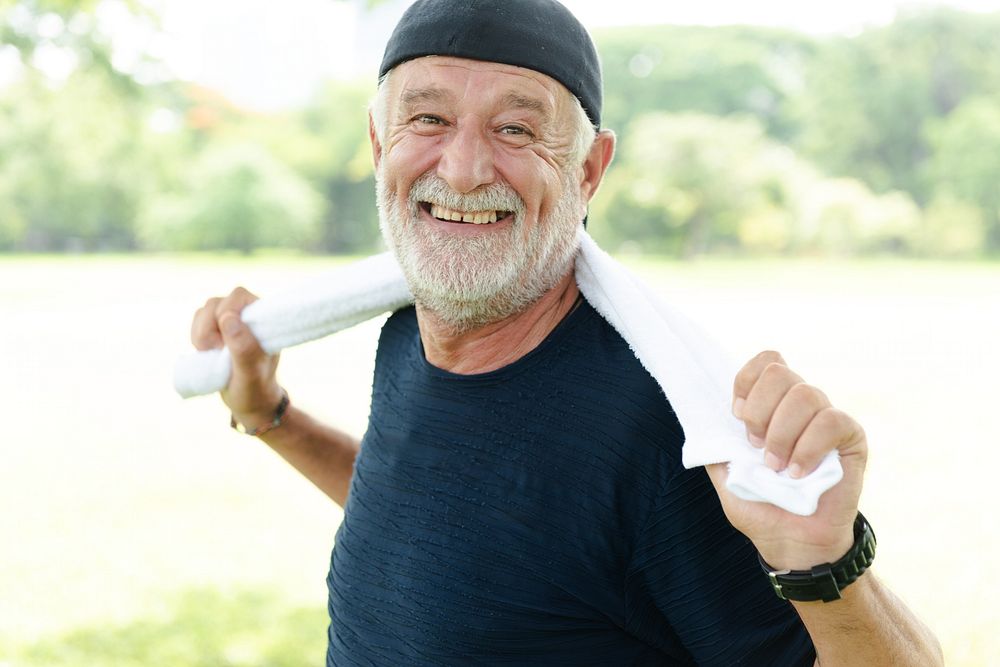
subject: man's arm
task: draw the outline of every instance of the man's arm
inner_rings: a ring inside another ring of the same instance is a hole
[[[355,458],[359,449],[358,440],[338,430],[321,423],[305,412],[290,406],[283,419],[281,426],[258,437],[340,506],[345,508]]]
[[[817,664],[825,666],[856,665],[898,665],[915,666],[944,664],[940,646],[935,636],[902,602],[869,571],[843,590],[841,599],[831,602],[792,602],[810,635],[817,652]]]
[[[831,450],[838,450],[845,477],[821,497],[816,513],[807,517],[792,514],[770,504],[741,500],[725,488],[726,468],[722,463],[707,468],[729,521],[751,540],[765,561],[774,569],[809,570],[814,566],[837,561],[851,549],[868,448],[864,430],[849,416],[833,407],[824,394],[791,371],[778,353],[766,351],[747,363],[736,377],[733,413],[745,423],[750,443],[764,449],[766,465],[777,471],[786,470],[795,478],[812,472]],[[820,664],[842,666],[940,665],[944,662],[936,637],[884,586],[869,571],[844,589],[841,599],[830,602],[797,602],[793,603],[813,641]]]
[[[209,299],[196,313],[192,325],[191,339],[195,347],[202,350],[227,346],[232,356],[232,375],[228,386],[220,395],[232,412],[233,418],[248,429],[255,429],[272,421],[282,396],[282,390],[276,379],[278,356],[265,354],[250,330],[240,319],[242,309],[257,298],[249,292],[239,287],[226,297]],[[346,502],[354,461],[360,446],[357,439],[321,423],[293,405],[287,409],[280,426],[258,436],[328,496],[343,507]]]

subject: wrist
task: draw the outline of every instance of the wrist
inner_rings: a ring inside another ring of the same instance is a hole
[[[776,545],[757,549],[760,557],[775,569],[800,570],[807,570],[818,564],[834,562],[845,555],[855,542],[853,526],[848,525],[834,541],[824,545],[795,543],[791,545]]]
[[[232,412],[230,426],[234,429],[242,433],[253,436],[260,436],[280,426],[285,419],[290,403],[289,397],[286,391],[279,387],[279,394],[277,399],[271,403],[271,408],[264,411],[244,412],[240,413]]]
[[[820,600],[827,602],[842,599],[841,591],[859,579],[871,565],[875,555],[876,543],[874,532],[864,516],[859,511],[853,525],[853,542],[843,555],[835,560],[825,561],[807,568],[779,568],[766,561],[763,555],[758,553],[759,562],[777,596],[786,600],[808,602]]]
[[[249,383],[235,379],[221,393],[221,397],[234,418],[240,423],[251,427],[259,423],[263,423],[272,419],[276,408],[283,398],[284,390],[273,376],[266,381]]]

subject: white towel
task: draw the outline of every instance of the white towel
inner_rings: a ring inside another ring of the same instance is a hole
[[[799,479],[768,469],[763,461],[763,451],[748,444],[743,424],[731,414],[733,380],[738,369],[722,348],[695,325],[656,296],[627,269],[601,250],[585,231],[581,230],[576,269],[577,284],[586,299],[626,340],[639,361],[664,390],[686,434],[681,456],[685,468],[728,462],[727,488],[736,495],[747,500],[767,502],[804,517],[815,512],[820,495],[841,480],[842,469],[837,452],[830,452],[812,474]],[[245,308],[241,316],[267,353],[275,353],[286,347],[313,340],[412,303],[412,296],[392,253],[384,253],[341,268],[289,291],[259,299]],[[173,384],[184,398],[219,391],[227,385],[232,365],[227,349],[189,353],[177,360]]]

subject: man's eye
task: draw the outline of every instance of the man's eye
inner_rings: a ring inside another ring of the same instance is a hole
[[[501,127],[499,131],[503,134],[517,136],[521,136],[530,135],[529,131],[523,127],[515,125],[508,125]]]
[[[439,117],[427,114],[422,114],[415,117],[414,120],[416,122],[422,124],[432,125],[443,124],[443,120]]]

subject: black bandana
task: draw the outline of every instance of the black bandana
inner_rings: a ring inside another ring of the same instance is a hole
[[[379,74],[380,78],[400,63],[419,57],[431,55],[450,56],[519,66],[545,74],[560,82],[578,99],[595,128],[601,127],[602,86],[600,65],[595,47],[585,28],[564,6],[554,0],[418,0],[404,13],[387,44]]]

